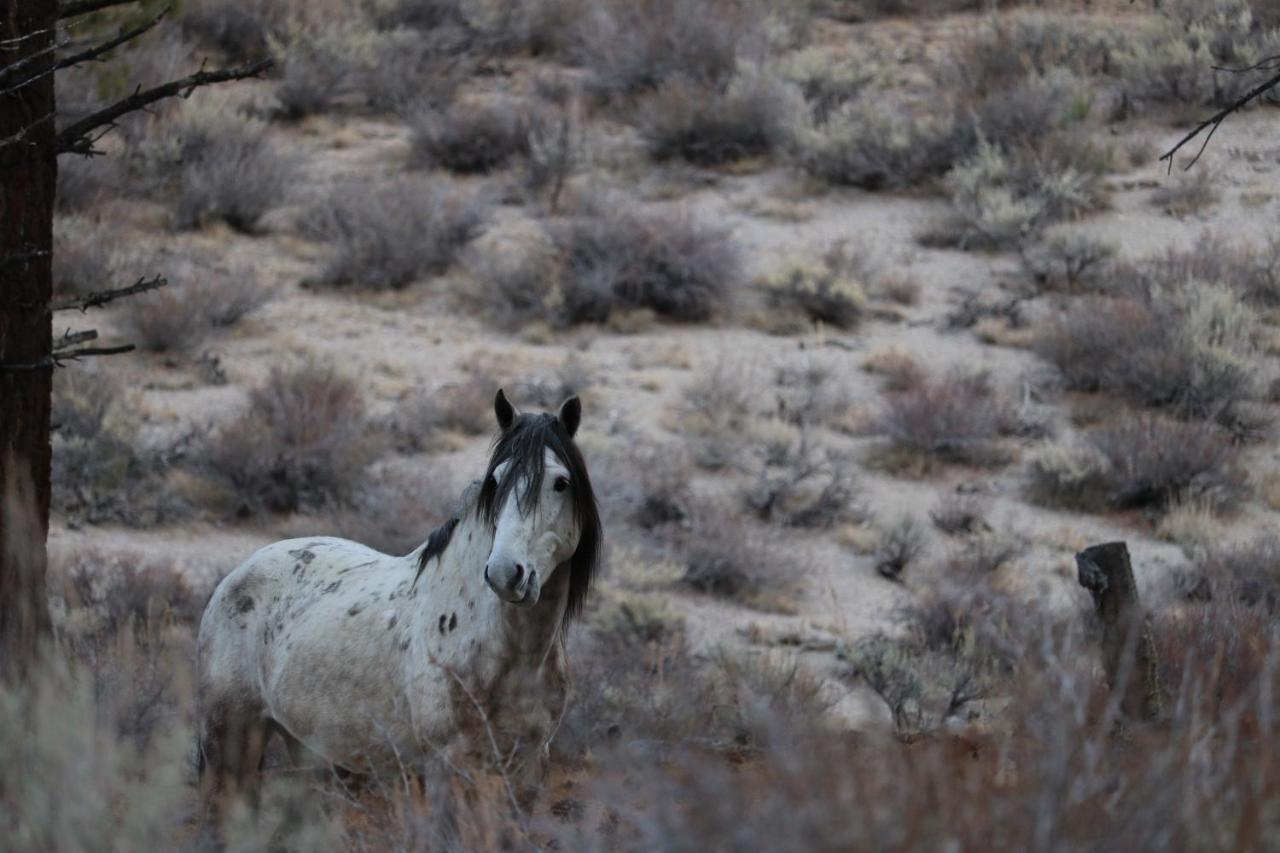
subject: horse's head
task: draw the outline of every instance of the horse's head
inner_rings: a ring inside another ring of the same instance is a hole
[[[478,500],[478,510],[494,527],[494,542],[484,570],[487,585],[506,602],[530,607],[538,602],[541,590],[557,569],[565,566],[570,573],[568,601],[569,616],[579,611],[598,558],[601,538],[599,515],[586,466],[573,440],[580,421],[581,406],[577,396],[566,401],[556,414],[518,414],[500,389],[494,402],[499,431]]]

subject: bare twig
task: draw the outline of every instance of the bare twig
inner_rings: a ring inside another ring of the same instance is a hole
[[[57,9],[58,18],[63,19],[130,3],[136,0],[60,0]]]
[[[51,348],[55,354],[78,344],[98,339],[98,331],[90,329],[77,332],[66,331],[59,340],[53,343]]]
[[[89,137],[94,131],[105,127],[108,131],[114,124],[115,120],[129,113],[142,109],[152,103],[169,97],[178,96],[186,97],[192,90],[206,85],[255,77],[274,65],[272,60],[265,59],[244,67],[211,71],[199,71],[184,78],[145,90],[140,89],[130,96],[90,115],[66,128],[58,134],[55,149],[58,154],[73,152],[88,155],[94,154],[93,143],[97,140]]]
[[[5,96],[32,84],[59,70],[97,59],[114,49],[142,35],[158,24],[171,10],[167,7],[153,18],[130,30],[123,30],[114,37],[96,46],[58,60],[42,71],[0,92],[0,96]]]
[[[50,305],[50,311],[58,311],[77,310],[84,312],[90,308],[99,307],[118,299],[161,288],[167,285],[167,280],[158,275],[150,279],[140,278],[135,284],[125,287],[94,292],[82,297],[77,297],[54,301]]]
[[[1214,134],[1224,120],[1270,90],[1280,85],[1280,74],[1277,74],[1253,89],[1197,126],[1168,151],[1160,157],[1160,161],[1168,161],[1168,169],[1171,174],[1175,156],[1177,152],[1207,129],[1209,131],[1203,140],[1197,153],[1184,168],[1184,171],[1190,170],[1202,156]]]

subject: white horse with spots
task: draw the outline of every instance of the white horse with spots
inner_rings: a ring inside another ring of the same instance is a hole
[[[580,419],[580,401],[572,397],[554,414],[518,414],[499,390],[494,406],[500,430],[483,480],[468,487],[454,516],[407,556],[390,556],[351,541],[332,538],[293,539],[265,546],[221,581],[203,613],[198,638],[198,721],[202,794],[208,809],[219,791],[247,787],[259,771],[269,737],[281,733],[296,761],[308,751],[334,766],[358,773],[392,771],[440,758],[455,760],[466,754],[512,756],[523,780],[536,781],[566,703],[568,682],[563,636],[567,622],[580,610],[597,562],[601,539],[599,516],[585,464],[573,441]]]

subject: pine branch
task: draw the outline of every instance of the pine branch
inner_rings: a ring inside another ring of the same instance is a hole
[[[97,59],[111,50],[140,36],[156,26],[170,11],[171,7],[167,7],[157,15],[146,22],[128,31],[122,30],[117,36],[91,48],[56,61],[44,70],[0,92],[0,97],[11,94],[59,70]]]
[[[274,65],[272,60],[265,59],[251,65],[239,68],[210,71],[199,71],[187,77],[145,90],[139,89],[134,94],[90,115],[59,132],[55,145],[55,153],[79,153],[87,156],[94,154],[93,144],[97,139],[90,139],[90,134],[101,128],[111,129],[114,125],[115,120],[129,113],[140,110],[152,103],[173,96],[187,96],[195,89],[206,85],[255,77]]]
[[[1171,174],[1175,156],[1177,152],[1207,129],[1209,130],[1196,154],[1184,168],[1184,171],[1190,170],[1202,156],[1214,134],[1224,120],[1270,90],[1280,85],[1280,73],[1253,89],[1197,126],[1168,151],[1159,158],[1160,161],[1168,161],[1168,169]],[[1274,62],[1276,58],[1271,58],[1254,67],[1260,67],[1266,63]],[[1252,69],[1240,69],[1246,71]]]
[[[167,285],[167,280],[158,275],[151,279],[140,278],[135,284],[125,287],[94,292],[82,297],[73,298],[56,301],[50,304],[50,311],[59,311],[78,310],[83,313],[90,308],[99,307],[118,299],[161,288]]]

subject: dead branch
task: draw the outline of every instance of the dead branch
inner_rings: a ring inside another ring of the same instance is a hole
[[[130,3],[136,0],[59,0],[57,7],[57,15],[59,20]]]
[[[131,30],[122,30],[113,38],[80,52],[58,60],[42,71],[0,92],[0,97],[10,94],[34,83],[41,79],[62,69],[98,59],[115,48],[137,38],[157,25],[168,13],[171,7],[166,7],[159,14]]]
[[[91,308],[100,307],[118,299],[161,288],[167,285],[167,280],[158,275],[150,279],[140,278],[135,284],[125,287],[93,292],[85,296],[54,301],[50,305],[50,311],[59,311],[78,310],[84,312]]]
[[[1169,150],[1160,157],[1160,161],[1168,161],[1168,172],[1172,171],[1174,157],[1178,151],[1207,129],[1208,130],[1196,154],[1184,168],[1184,171],[1190,170],[1202,156],[1214,134],[1224,120],[1250,103],[1280,85],[1280,74],[1277,74],[1248,92],[1232,103],[1198,125]],[[1265,68],[1273,68],[1277,58],[1273,57],[1248,69],[1222,69],[1241,72]]]
[[[139,88],[134,94],[90,115],[59,132],[55,145],[56,154],[79,153],[87,156],[97,153],[93,146],[99,136],[91,138],[90,134],[101,128],[105,128],[104,133],[112,128],[116,120],[129,113],[143,109],[150,104],[163,99],[176,96],[186,97],[197,88],[212,84],[255,77],[274,65],[272,59],[264,59],[245,67],[212,71],[199,71],[184,78],[145,90]]]
[[[51,348],[55,353],[67,349],[78,344],[98,339],[98,331],[93,329],[76,332],[72,332],[68,330],[63,333],[62,337],[53,343]]]

